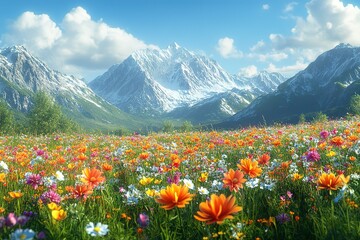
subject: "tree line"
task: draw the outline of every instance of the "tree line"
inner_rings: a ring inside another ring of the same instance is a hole
[[[53,101],[46,93],[40,92],[35,95],[32,108],[30,109],[29,113],[25,114],[25,117],[15,117],[14,112],[10,108],[5,101],[0,101],[0,132],[5,134],[18,133],[26,133],[39,135],[40,134],[50,134],[56,132],[64,132],[79,131],[80,127],[77,123],[65,115],[63,113],[60,106]]]

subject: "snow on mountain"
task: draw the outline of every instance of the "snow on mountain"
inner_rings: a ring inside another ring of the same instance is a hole
[[[0,96],[13,108],[23,112],[28,112],[32,104],[32,98],[36,92],[42,91],[48,94],[71,115],[76,118],[109,123],[116,121],[116,118],[121,115],[119,110],[99,97],[81,80],[73,76],[69,76],[53,70],[48,67],[44,62],[33,56],[22,46],[12,46],[0,50]]]
[[[350,100],[353,94],[360,92],[360,47],[354,47],[348,44],[340,44],[332,49],[323,53],[305,69],[278,86],[277,90],[266,95],[261,96],[254,101],[247,107],[229,119],[223,126],[228,125],[237,125],[258,124],[265,120],[269,123],[276,121],[289,122],[297,122],[299,115],[303,113],[309,115],[319,112],[327,113],[330,116],[341,116],[347,113]]]
[[[164,113],[168,113],[178,108],[189,107],[193,106],[200,102],[212,97],[218,94],[226,92],[232,89],[247,90],[257,96],[266,93],[275,89],[278,84],[285,80],[281,75],[265,73],[265,72],[254,78],[246,78],[229,74],[218,64],[209,58],[193,53],[175,43],[164,49],[146,49],[135,52],[121,63],[113,66],[107,72],[93,80],[89,85],[96,93],[119,108],[131,113],[138,114],[146,114],[151,115]],[[226,111],[230,112],[232,111],[225,107]]]

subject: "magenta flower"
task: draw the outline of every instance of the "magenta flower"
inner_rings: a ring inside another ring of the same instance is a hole
[[[43,184],[42,177],[38,174],[30,174],[26,176],[26,184],[30,185],[35,189],[37,189],[39,185],[42,185]]]
[[[44,204],[50,203],[51,202],[55,202],[53,203],[59,204],[61,202],[61,198],[59,194],[58,194],[52,190],[50,190],[46,192],[41,195],[40,198]]]
[[[139,219],[138,217],[137,221],[141,228],[144,228],[148,226],[149,224],[149,216],[144,213],[140,213],[142,214],[139,214]]]
[[[320,132],[320,134],[321,138],[325,139],[331,134],[327,131],[324,131]]]
[[[9,227],[15,226],[17,223],[17,218],[15,214],[13,213],[9,213],[5,220],[5,225]]]
[[[307,161],[312,162],[314,162],[320,160],[320,156],[318,152],[316,151],[318,150],[312,150],[308,152],[306,157]]]

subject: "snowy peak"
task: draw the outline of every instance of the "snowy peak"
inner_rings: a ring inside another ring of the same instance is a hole
[[[216,62],[204,56],[196,54],[182,47],[176,43],[174,43],[164,49],[147,49],[136,51],[127,59],[121,63],[110,68],[107,72],[90,82],[89,86],[98,94],[121,109],[136,114],[159,114],[172,111],[177,108],[182,107],[189,107],[194,105],[217,94],[225,92],[233,89],[250,89],[262,85],[267,87],[252,91],[256,96],[274,90],[282,79],[277,76],[280,79],[271,80],[272,76],[263,74],[259,80],[255,80],[251,84],[249,79],[241,79],[229,74]],[[266,83],[269,79],[272,83]]]

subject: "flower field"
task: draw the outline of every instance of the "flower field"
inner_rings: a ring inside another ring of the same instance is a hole
[[[109,239],[357,239],[360,235],[360,118],[347,120],[286,126],[241,129],[234,131],[218,131],[175,133],[156,133],[145,136],[136,134],[124,137],[97,135],[1,136],[0,141],[0,239],[90,239],[98,237]]]

